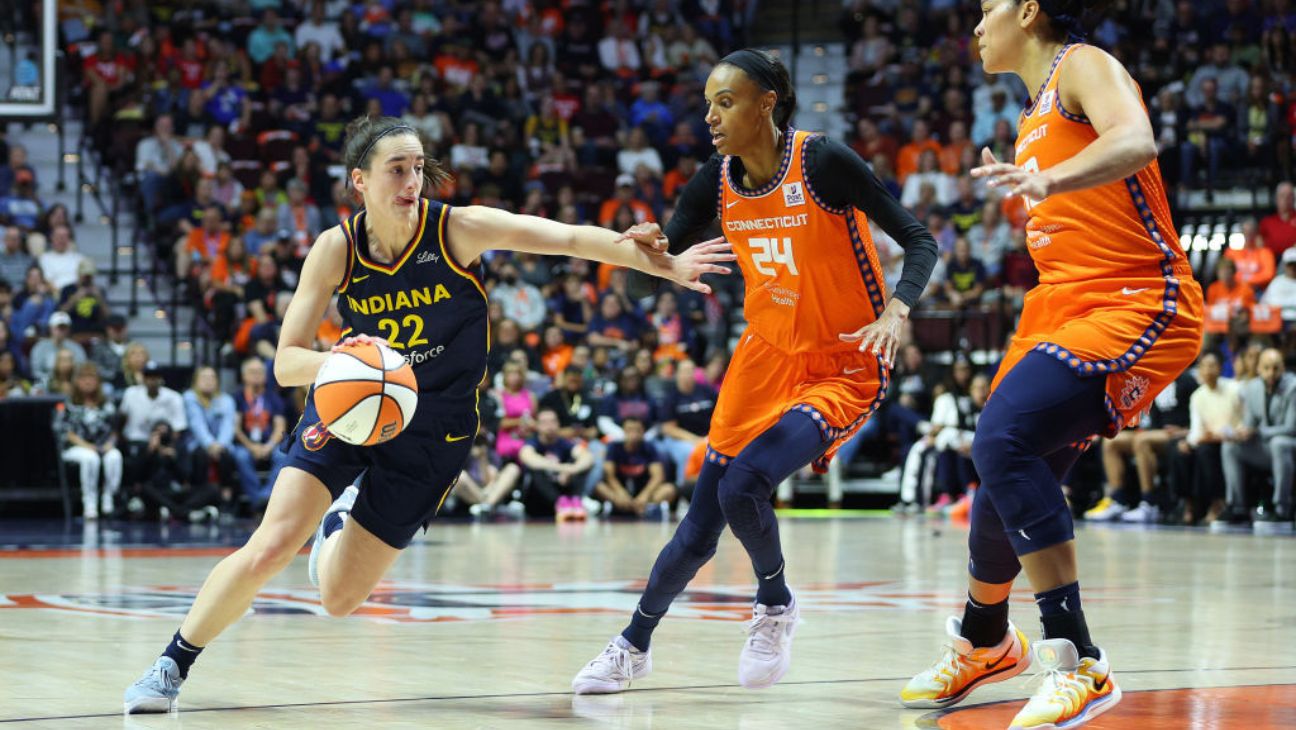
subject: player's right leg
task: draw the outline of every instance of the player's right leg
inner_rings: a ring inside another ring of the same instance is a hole
[[[312,534],[331,501],[330,493],[320,480],[305,471],[290,467],[281,471],[262,522],[244,546],[220,562],[209,574],[182,625],[170,644],[150,669],[125,692],[124,701],[126,713],[171,711],[176,708],[178,692],[191,664],[204,647],[247,612],[260,588],[289,565]]]
[[[728,466],[708,459],[699,475],[690,508],[669,543],[662,549],[653,567],[645,590],[628,626],[606,646],[602,653],[589,662],[573,679],[572,686],[575,694],[600,694],[620,692],[628,687],[633,679],[642,678],[651,672],[650,642],[652,633],[673,601],[698,571],[714,554],[725,523],[717,495],[718,485]]]
[[[969,596],[962,619],[950,617],[946,627],[950,640],[940,658],[925,671],[915,676],[901,692],[901,703],[910,708],[940,708],[954,705],[980,686],[1014,677],[1028,667],[1031,661],[1027,637],[1008,620],[1008,597],[1012,583],[1022,568],[1019,557],[1024,552],[1014,545],[1001,515],[1003,509],[1021,513],[1024,504],[1038,503],[1049,506],[1039,510],[1066,522],[1060,533],[1071,528],[1059,486],[1083,450],[1074,445],[1105,424],[1103,412],[1067,417],[1077,401],[1100,400],[1101,380],[1075,389],[1065,382],[1059,390],[1060,408],[1047,401],[1051,390],[1036,388],[1047,403],[1028,407],[1009,402],[1011,389],[990,401],[979,422],[974,454],[983,460],[977,465],[985,478],[971,505],[969,543]],[[1048,381],[1055,364],[1030,355],[1013,375],[1009,389],[1023,381],[1035,385]],[[986,451],[1014,460],[1019,469],[1007,470],[987,462]],[[1029,489],[1018,483],[1008,491],[1002,487],[1019,474],[1021,465],[1030,466]],[[1028,444],[1021,437],[1003,438],[1009,425],[1033,435]],[[1036,521],[1030,531],[1042,540],[1047,521]],[[1059,423],[1069,424],[1067,428],[1047,426]]]
[[[971,506],[969,544],[970,549],[968,598],[962,618],[951,616],[946,621],[947,642],[936,662],[912,678],[899,694],[904,707],[931,709],[945,708],[958,703],[976,688],[1017,676],[1030,665],[1029,642],[1023,633],[1008,620],[1008,599],[1013,581],[1021,568],[999,518],[985,490],[977,490]]]

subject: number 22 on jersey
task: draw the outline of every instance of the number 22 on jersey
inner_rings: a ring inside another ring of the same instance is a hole
[[[787,237],[781,238],[754,237],[748,240],[749,246],[752,250],[751,259],[757,271],[768,276],[776,276],[778,272],[774,267],[767,264],[784,265],[793,276],[799,275],[794,258],[792,239]]]
[[[413,313],[405,316],[400,325],[395,319],[387,318],[380,319],[377,326],[384,331],[385,338],[393,349],[406,349],[407,346],[411,348],[430,343],[427,339],[422,337],[424,326],[423,318]],[[402,342],[400,335],[402,323],[406,329],[414,330],[407,342]]]

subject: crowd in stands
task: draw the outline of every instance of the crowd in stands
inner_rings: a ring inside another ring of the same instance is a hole
[[[755,0],[617,0],[613,2],[402,0],[258,0],[234,3],[150,4],[129,0],[106,7],[95,24],[75,10],[59,16],[71,81],[99,156],[131,193],[161,274],[175,279],[221,349],[220,368],[241,373],[232,406],[201,369],[170,418],[121,431],[127,486],[173,516],[235,507],[241,493],[254,510],[277,463],[273,444],[300,413],[302,392],[281,390],[267,373],[279,325],[306,253],[319,233],[355,212],[356,201],[341,180],[340,155],[346,122],[360,115],[398,116],[425,133],[452,177],[435,195],[456,205],[473,203],[621,230],[639,221],[667,221],[682,186],[710,154],[701,86],[717,59],[745,42],[757,14]],[[629,296],[623,271],[579,261],[520,255],[486,258],[494,341],[482,394],[483,430],[455,498],[483,514],[497,507],[575,517],[595,508],[645,515],[687,493],[724,371],[742,290],[735,276],[707,296],[669,286],[646,301]],[[1177,508],[1166,494],[1191,500],[1192,518],[1227,516],[1203,470],[1231,468],[1228,444],[1253,431],[1185,422],[1186,403],[1255,382],[1259,342],[1291,353],[1296,307],[1296,225],[1291,177],[1295,16],[1278,0],[1126,2],[1092,34],[1135,73],[1150,111],[1173,204],[1187,191],[1241,184],[1275,189],[1273,201],[1206,273],[1215,377],[1205,357],[1164,421],[1154,421],[1103,446],[1112,503],[1157,506],[1159,519]],[[964,0],[843,2],[849,143],[938,239],[942,258],[915,319],[927,312],[993,312],[1010,320],[1037,277],[1026,247],[1024,208],[969,176],[983,146],[1012,161],[1018,113],[1028,91],[1015,79],[981,74],[970,38],[980,7]],[[95,362],[119,412],[130,385],[170,402],[165,388],[133,383],[147,369],[111,313],[61,206],[45,207],[21,144],[0,151],[0,220],[7,225],[0,265],[0,372],[10,392],[77,392],[80,361]],[[884,462],[900,465],[901,506],[964,509],[976,476],[966,449],[993,369],[976,367],[956,337],[941,347],[906,346],[885,405],[838,458],[881,449]],[[901,249],[877,229],[871,231],[891,284],[900,275]],[[123,472],[89,427],[75,448],[99,452],[104,475]],[[319,328],[318,347],[330,347],[342,329],[334,307]],[[1125,457],[1134,460],[1143,499],[1123,487]],[[1238,511],[1254,502],[1242,486],[1229,486]],[[1257,465],[1252,438],[1238,457]],[[93,460],[77,450],[84,480]]]

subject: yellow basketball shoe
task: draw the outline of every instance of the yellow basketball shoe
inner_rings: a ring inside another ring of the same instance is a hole
[[[907,708],[936,709],[948,707],[961,701],[973,690],[986,684],[1007,680],[1023,672],[1030,664],[1029,643],[1025,635],[1010,622],[1004,639],[997,646],[974,648],[969,640],[961,636],[961,618],[950,616],[946,627],[949,641],[941,658],[929,668],[911,679],[900,694],[902,704]]]
[[[1038,641],[1033,648],[1034,660],[1041,671],[1042,685],[1021,711],[1014,718],[1009,730],[1045,730],[1075,728],[1114,707],[1121,700],[1121,691],[1115,683],[1105,652],[1101,651],[1098,659],[1080,657],[1073,643],[1064,638]]]

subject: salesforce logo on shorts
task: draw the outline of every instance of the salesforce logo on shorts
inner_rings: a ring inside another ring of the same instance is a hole
[[[442,345],[437,346],[429,349],[401,354],[406,362],[412,366],[416,366],[425,362],[428,362],[437,358],[445,352],[446,347]]]

